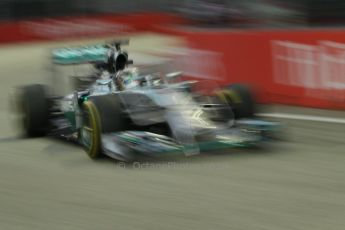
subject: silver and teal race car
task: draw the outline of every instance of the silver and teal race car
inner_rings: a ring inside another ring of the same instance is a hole
[[[141,155],[147,156],[194,155],[205,151],[241,147],[249,147],[265,141],[278,127],[278,123],[259,120],[255,118],[254,101],[249,89],[245,86],[237,84],[222,88],[210,90],[206,93],[202,93],[196,89],[199,82],[194,80],[178,80],[181,74],[176,72],[163,75],[138,73],[137,69],[129,66],[133,62],[128,59],[128,53],[121,49],[121,45],[127,41],[115,41],[105,45],[89,46],[74,48],[55,49],[52,53],[52,59],[55,64],[62,65],[75,65],[84,64],[91,65],[95,71],[88,78],[87,84],[78,84],[72,92],[64,96],[57,96],[52,89],[56,86],[48,86],[37,84],[20,87],[16,96],[21,118],[22,126],[28,137],[42,136],[46,135],[63,137],[81,144],[91,158],[98,158],[104,154],[121,161],[130,161]]]

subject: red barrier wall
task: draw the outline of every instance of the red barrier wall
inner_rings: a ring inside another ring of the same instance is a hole
[[[345,109],[345,31],[337,30],[239,30],[216,30],[212,31],[177,28],[169,25],[183,23],[182,19],[173,15],[156,13],[145,13],[132,15],[107,15],[88,17],[75,17],[29,21],[23,21],[7,23],[0,23],[0,43],[6,43],[54,40],[112,35],[118,35],[123,33],[143,31],[152,31],[166,33],[183,37],[187,41],[187,45],[198,57],[190,56],[190,60],[181,60],[180,62],[193,75],[217,76],[222,84],[229,84],[235,82],[245,82],[251,84],[256,89],[257,99],[263,103],[279,103],[323,108],[340,109]]]
[[[28,21],[6,22],[0,23],[0,43],[28,42],[35,41],[56,40],[96,36],[117,35],[123,33],[131,32],[148,31],[152,30],[154,25],[169,24],[177,24],[181,22],[180,18],[170,14],[150,13],[140,13],[142,14],[126,15],[105,15],[82,17],[69,17]]]
[[[258,101],[265,103],[278,103],[322,108],[339,109],[345,109],[345,31],[331,30],[274,30],[270,31],[264,30],[192,31],[185,29],[176,29],[165,27],[156,27],[156,31],[182,36],[187,42],[189,48],[215,52],[221,54],[221,60],[225,70],[225,74],[222,78],[222,83],[227,84],[235,82],[245,82],[251,84],[256,89]]]

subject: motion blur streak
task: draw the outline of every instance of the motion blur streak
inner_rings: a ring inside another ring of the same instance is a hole
[[[143,229],[158,230],[202,229],[267,230],[343,230],[345,225],[345,122],[344,83],[345,5],[342,0],[285,1],[279,0],[181,0],[171,1],[149,0],[134,1],[106,0],[77,0],[0,0],[0,126],[0,230],[69,229],[73,230],[116,229],[134,230]],[[50,82],[51,73],[50,52],[53,48],[99,43],[126,35],[132,37],[128,50],[136,65],[144,67],[153,63],[166,63],[164,70],[178,66],[190,77],[211,78],[226,84],[242,81],[253,85],[260,103],[257,114],[281,122],[283,128],[280,139],[263,146],[246,149],[234,149],[221,152],[209,152],[190,157],[175,157],[125,163],[106,158],[96,161],[90,160],[79,146],[50,137],[29,139],[23,138],[17,127],[18,121],[10,111],[14,87],[27,84]]]
[[[266,113],[259,113],[261,114],[256,114],[259,116],[277,118],[290,119],[296,120],[313,121],[332,123],[345,124],[345,119],[333,118],[329,117],[313,116],[307,115],[291,114],[273,113],[272,114]]]
[[[147,228],[154,229],[208,229],[212,228],[223,229],[256,229],[259,225],[267,229],[324,229],[328,227],[341,230],[344,224],[342,217],[345,208],[344,181],[345,170],[343,166],[345,160],[344,125],[287,120],[284,124],[288,127],[286,138],[283,142],[274,143],[268,148],[260,150],[231,151],[231,153],[207,154],[185,159],[169,159],[165,161],[152,161],[148,164],[142,163],[129,164],[114,162],[106,159],[99,162],[91,162],[80,148],[47,138],[24,140],[14,138],[16,133],[8,122],[7,96],[12,86],[29,82],[38,82],[44,79],[48,70],[41,68],[44,61],[45,46],[59,46],[58,44],[1,47],[0,67],[2,82],[0,93],[1,99],[0,181],[0,229],[61,229],[61,224],[71,229],[93,229],[97,228],[110,229],[119,226],[129,229]],[[134,50],[140,49],[144,43],[148,49],[159,44],[164,47],[174,41],[168,37],[156,37],[148,34],[132,38],[132,46]],[[306,113],[306,109],[275,107],[274,110]],[[331,112],[323,111],[325,116],[336,117]],[[15,62],[21,65],[11,65]]]

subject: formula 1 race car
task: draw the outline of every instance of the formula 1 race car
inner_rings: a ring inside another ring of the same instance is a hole
[[[20,110],[22,126],[28,137],[42,136],[46,135],[59,136],[81,144],[90,158],[97,158],[103,154],[122,161],[129,161],[135,159],[138,155],[153,156],[161,156],[175,154],[193,155],[205,151],[236,147],[246,147],[258,144],[267,138],[277,127],[277,123],[258,120],[254,115],[254,100],[247,87],[237,84],[202,94],[197,89],[198,81],[183,81],[176,80],[182,73],[175,72],[160,76],[153,74],[140,75],[136,69],[128,66],[133,63],[128,58],[128,53],[120,49],[121,45],[129,43],[125,41],[115,41],[102,45],[53,50],[52,55],[53,64],[68,65],[85,64],[92,65],[95,71],[89,79],[87,84],[76,84],[74,92],[64,96],[55,96],[51,87],[37,84],[20,87],[16,96]]]

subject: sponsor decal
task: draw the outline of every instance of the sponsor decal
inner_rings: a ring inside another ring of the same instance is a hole
[[[217,52],[206,50],[200,49],[196,49],[185,47],[168,47],[170,48],[155,50],[154,55],[164,57],[171,58],[173,61],[174,70],[180,71],[186,76],[198,78],[207,79],[221,80],[225,78],[225,70],[223,58],[223,54]]]
[[[345,44],[328,41],[319,41],[317,45],[310,45],[285,41],[272,41],[273,63],[273,79],[276,84],[305,88],[305,95],[316,98],[325,98],[337,101],[345,101]]]
[[[213,51],[201,50],[186,48],[185,51],[185,55],[181,59],[177,59],[177,66],[181,69],[183,73],[189,76],[207,79],[222,79],[224,76],[224,68],[222,60],[222,54]]]

